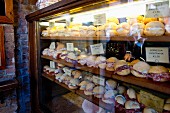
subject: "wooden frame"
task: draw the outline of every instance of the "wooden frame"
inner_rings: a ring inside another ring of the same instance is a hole
[[[14,23],[14,19],[12,18],[14,18],[13,11],[13,0],[4,0],[5,4],[5,16],[1,15],[0,16],[0,24],[10,24]],[[1,10],[2,10],[2,9],[1,8]]]
[[[0,46],[1,44],[0,49],[0,69],[5,69],[5,56],[4,43],[4,33],[3,26],[0,26]]]

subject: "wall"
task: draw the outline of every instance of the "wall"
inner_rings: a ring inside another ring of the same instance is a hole
[[[28,38],[28,24],[25,18],[26,15],[33,11],[34,11],[35,7],[34,5],[29,5],[28,1],[24,2],[25,1],[19,2],[16,0],[15,0],[14,5],[15,22],[14,26],[16,43],[16,51],[15,49],[16,57],[16,70],[17,79],[19,80],[20,88],[18,91],[19,105],[19,113],[22,113],[27,112],[27,113],[31,112],[30,94],[30,82],[29,65],[29,55]]]
[[[5,45],[5,49],[6,63],[6,69],[4,70],[0,70],[0,82],[13,79],[16,77],[15,70],[16,70],[15,63],[15,51],[14,53],[15,48],[14,33],[14,29],[13,25],[3,25],[4,27],[4,36],[5,42],[4,40]],[[15,110],[16,112],[18,107],[17,102],[17,92],[16,94],[17,90],[16,89],[3,93],[1,91],[0,96],[0,113],[7,113],[7,110],[10,113],[15,113]]]
[[[13,0],[14,4],[14,25],[4,25],[5,43],[6,65],[6,69],[4,70],[0,70],[0,82],[5,81],[11,79],[18,79],[19,83],[19,89],[17,90],[15,89],[9,92],[4,92],[8,94],[2,95],[0,95],[0,113],[6,113],[7,111],[10,113],[14,113],[18,107],[18,113],[30,113],[31,111],[30,92],[30,83],[29,64],[29,56],[28,37],[28,27],[26,19],[25,21],[25,16],[31,12],[34,11],[35,7],[34,5],[29,5],[36,2],[36,0]]]

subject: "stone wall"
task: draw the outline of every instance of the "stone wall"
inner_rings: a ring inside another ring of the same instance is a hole
[[[5,52],[6,68],[4,70],[0,70],[0,82],[14,79],[16,78],[16,74],[15,73],[16,69],[15,64],[15,46],[14,33],[14,29],[13,25],[3,25],[4,27],[4,38]],[[0,113],[7,113],[8,110],[8,113],[14,113],[16,112],[18,107],[17,100],[17,92],[16,94],[17,90],[16,89],[6,92],[0,92]]]
[[[0,95],[4,97],[2,99],[1,97],[0,104],[0,113],[16,113],[17,111],[18,106],[17,103],[17,95],[16,90],[11,90],[13,91],[9,91],[5,93],[2,94],[4,95]]]
[[[13,79],[16,77],[15,72],[15,56],[14,52],[15,54],[14,50],[15,46],[14,35],[14,29],[13,25],[6,25],[4,26],[3,24],[4,28],[4,41],[5,51],[6,65],[6,69],[2,70],[0,70],[0,82],[8,80]]]
[[[30,92],[30,83],[29,64],[29,60],[28,33],[28,24],[25,18],[26,15],[33,11],[34,11],[35,7],[34,5],[29,5],[30,3],[26,0],[28,2],[22,2],[25,0],[19,1],[21,0],[13,0],[14,4],[14,24],[12,25],[2,25],[4,26],[5,44],[6,64],[6,69],[4,70],[0,70],[0,82],[12,79],[18,79],[19,83],[19,87],[18,90],[12,90],[12,93],[7,93],[6,95],[2,95],[0,99],[0,113],[7,113],[8,110],[9,112],[10,113],[14,113],[17,108],[18,113],[30,113],[31,111]]]
[[[29,5],[28,2],[21,3],[16,1],[14,4],[15,24],[14,26],[16,43],[16,52],[15,50],[16,56],[16,71],[17,79],[19,80],[20,88],[18,92],[19,104],[19,113],[23,113],[25,112],[29,113],[31,112],[30,93],[30,82],[29,65],[29,57],[28,34],[28,24],[25,18],[26,15],[33,11],[34,11],[35,7],[34,5]]]

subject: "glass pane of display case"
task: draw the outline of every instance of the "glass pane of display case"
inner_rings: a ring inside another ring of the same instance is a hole
[[[167,98],[169,97],[170,91],[168,82],[170,79],[169,54],[170,40],[169,33],[170,35],[169,0],[98,0],[100,1],[90,3],[88,2],[76,7],[71,6],[64,10],[56,12],[56,14],[44,17],[39,19],[38,24],[39,31],[38,35],[40,40],[39,43],[40,64],[39,77],[40,81],[39,85],[40,89],[40,106],[46,111],[56,113],[116,113],[139,112],[145,112],[147,110],[162,112],[167,110],[165,107]],[[160,104],[156,105],[156,101]]]

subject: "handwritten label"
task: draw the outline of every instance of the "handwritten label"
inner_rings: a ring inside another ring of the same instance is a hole
[[[162,112],[164,104],[164,99],[163,99],[151,94],[141,90],[140,93],[140,97],[141,103],[142,103],[146,106],[153,108],[159,112]]]
[[[57,47],[55,47],[55,42],[51,42],[50,46],[48,47],[53,50]]]
[[[67,49],[69,51],[74,51],[74,44],[72,43],[66,43]]]
[[[169,5],[169,1],[163,1],[165,2],[160,2],[156,3],[146,4],[146,13],[145,17],[150,18],[154,18],[152,17],[157,18],[162,17],[166,17],[170,16]]]
[[[104,25],[106,22],[106,14],[105,13],[103,14],[94,15],[94,25]]]
[[[147,47],[145,48],[146,50],[146,61],[149,62],[156,62],[159,63],[157,62],[165,63],[169,63],[169,48],[167,47]]]
[[[103,54],[104,52],[103,48],[103,44],[102,43],[98,43],[100,44],[90,45],[92,55]]]
[[[93,82],[100,85],[104,86],[105,84],[105,78],[102,78],[97,76],[93,76]]]
[[[50,68],[55,68],[55,62],[51,61],[50,62]]]

